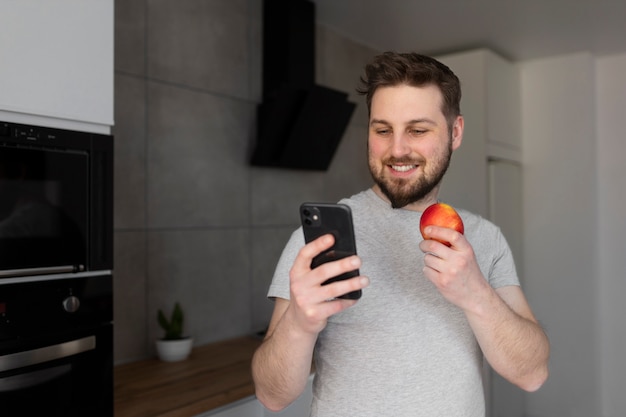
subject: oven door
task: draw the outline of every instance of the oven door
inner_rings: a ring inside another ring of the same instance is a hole
[[[89,171],[87,151],[65,151],[34,147],[4,146],[0,143],[0,254],[0,276],[19,276],[82,271],[86,269],[87,255],[89,191],[88,187]]]
[[[105,324],[95,329],[78,331],[46,342],[32,342],[25,344],[21,341],[18,349],[14,341],[0,343],[0,415],[8,417],[28,416],[101,417],[113,417],[112,332],[112,324]]]

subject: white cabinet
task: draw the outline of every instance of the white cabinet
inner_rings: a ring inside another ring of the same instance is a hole
[[[107,133],[113,124],[113,78],[114,0],[85,1],[81,0],[56,0],[51,2],[34,0],[0,0],[0,87],[0,120]]]
[[[489,173],[490,219],[499,226],[506,237],[515,259],[518,275],[523,279],[522,263],[523,258],[522,191],[522,184],[521,167],[519,163],[503,160],[491,160],[489,164]],[[524,392],[498,375],[490,368],[487,376],[488,398],[488,408],[491,412],[487,416],[498,417],[524,417]]]
[[[486,90],[486,98],[487,152],[490,157],[521,162],[521,99],[519,67],[491,52],[484,50],[483,55],[485,64]]]
[[[455,72],[461,81],[463,92],[461,111],[470,121],[470,137],[485,142],[487,156],[521,162],[520,150],[521,138],[521,107],[520,78],[518,66],[487,49],[479,49],[471,51],[437,57]],[[480,137],[475,137],[473,133],[480,134]]]
[[[460,79],[463,93],[461,104],[461,109],[465,122],[464,138],[461,147],[454,153],[451,165],[442,185],[441,199],[484,216],[488,218],[489,212],[488,201],[489,189],[488,159],[493,158],[520,162],[521,158],[520,142],[521,143],[520,85],[519,68],[515,65],[485,48],[436,57],[442,62],[450,67]]]
[[[491,220],[501,228],[513,252],[520,277],[522,277],[523,252],[521,145],[521,99],[519,67],[485,48],[437,57],[460,77],[463,93],[461,110],[465,120],[465,127],[463,143],[453,156],[451,166],[442,186],[441,199],[475,212]],[[495,374],[486,366],[485,379],[488,416],[518,417],[523,415],[524,395],[522,391]]]

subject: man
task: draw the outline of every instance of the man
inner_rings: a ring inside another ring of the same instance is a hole
[[[368,154],[370,170],[375,183],[373,188],[341,201],[352,208],[359,255],[310,269],[311,259],[334,243],[328,234],[305,246],[300,229],[293,234],[280,259],[269,293],[276,303],[266,338],[255,354],[252,366],[258,399],[270,410],[281,410],[303,393],[313,358],[316,370],[311,416],[408,416],[483,417],[485,412],[481,373],[483,355],[497,373],[527,391],[537,390],[548,376],[549,343],[520,289],[511,252],[498,227],[468,211],[458,210],[465,224],[465,235],[448,228],[432,226],[426,231],[433,240],[423,240],[418,229],[421,211],[437,201],[440,185],[453,151],[461,145],[464,121],[460,113],[461,83],[448,67],[431,58],[416,54],[385,53],[378,56],[367,66],[358,91],[366,96],[369,114]],[[322,286],[326,279],[359,267],[363,276]],[[357,289],[364,289],[359,301],[334,298]],[[450,242],[449,247],[433,239]]]

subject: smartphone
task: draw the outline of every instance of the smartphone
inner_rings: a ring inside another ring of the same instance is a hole
[[[318,255],[312,260],[311,269],[325,263],[357,254],[351,210],[349,206],[343,204],[321,203],[303,203],[300,207],[300,217],[306,244],[325,234],[332,234],[335,239],[334,245]],[[358,276],[361,272],[357,269],[326,280],[322,285]],[[359,299],[363,293],[360,289],[343,295],[338,298]]]

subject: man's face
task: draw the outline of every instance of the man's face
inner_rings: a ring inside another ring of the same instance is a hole
[[[423,210],[426,206],[436,201],[440,182],[448,167],[453,150],[457,149],[462,140],[463,120],[461,116],[457,116],[450,133],[446,119],[442,112],[442,94],[436,86],[415,87],[404,85],[378,88],[372,99],[368,140],[369,165],[372,176],[379,190],[391,203],[394,208],[404,207],[413,203],[416,209]]]

